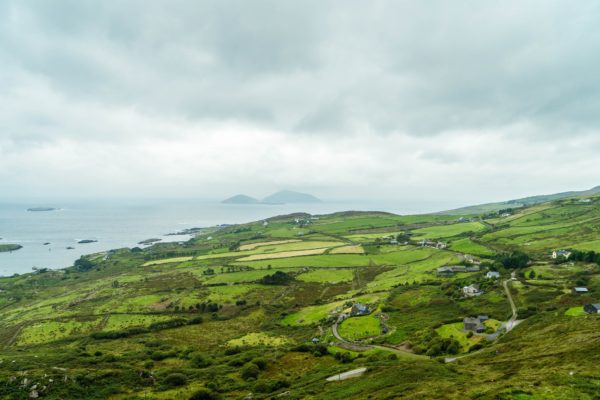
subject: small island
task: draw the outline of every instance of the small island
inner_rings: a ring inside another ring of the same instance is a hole
[[[22,246],[17,244],[0,244],[0,252],[10,252],[18,250],[22,248]]]
[[[83,239],[85,240],[80,240],[79,239],[78,244],[86,244],[98,242],[98,240],[89,239]]]
[[[58,209],[51,207],[33,207],[26,210],[29,212],[44,212],[55,211]]]
[[[227,204],[257,204],[261,202],[257,199],[243,194],[239,194],[234,196],[233,196],[222,201],[222,203]]]

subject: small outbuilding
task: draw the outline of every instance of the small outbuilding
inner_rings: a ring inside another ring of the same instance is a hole
[[[574,287],[572,290],[573,294],[585,294],[589,293],[589,290],[585,287]]]
[[[485,327],[483,323],[483,321],[481,321],[479,317],[466,317],[463,321],[464,325],[464,329],[467,331],[471,331],[479,333],[485,332]]]
[[[355,303],[352,307],[351,311],[351,315],[354,316],[358,316],[365,315],[369,314],[370,310],[368,306],[360,303]]]
[[[596,303],[598,304],[588,304],[584,305],[584,311],[589,314],[596,314],[600,313],[600,303]]]

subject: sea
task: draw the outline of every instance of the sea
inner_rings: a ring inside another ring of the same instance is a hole
[[[168,235],[192,228],[202,228],[225,224],[244,223],[296,212],[305,212],[316,215],[342,211],[385,211],[403,215],[427,213],[455,208],[463,205],[449,202],[394,202],[342,201],[302,204],[266,205],[262,204],[246,205],[223,204],[213,200],[131,200],[52,202],[39,203],[21,202],[0,202],[0,243],[21,244],[22,249],[11,252],[0,252],[0,276],[26,273],[39,268],[59,269],[71,266],[75,260],[84,255],[120,248],[139,246],[139,242],[151,238],[158,238],[164,242],[190,240],[190,235]],[[26,211],[34,207],[53,207],[54,211]],[[94,240],[94,243],[78,243],[82,240]]]

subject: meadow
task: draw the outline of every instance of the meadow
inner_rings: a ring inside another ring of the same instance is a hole
[[[600,197],[594,197],[591,204],[569,198],[522,207],[503,217],[488,210],[481,214],[445,215],[440,214],[401,216],[386,213],[348,212],[316,216],[297,214],[244,224],[211,228],[185,243],[158,243],[143,249],[121,249],[85,257],[70,268],[59,271],[45,270],[0,279],[0,399],[27,399],[34,390],[39,398],[142,399],[233,399],[248,398],[333,399],[396,398],[439,398],[439,393],[450,399],[594,399],[600,397],[599,354],[597,345],[600,317],[583,312],[583,304],[600,301],[600,266],[594,262],[554,260],[549,255],[558,248],[596,250],[600,241]],[[486,314],[488,332],[493,332],[513,315],[503,281],[516,305],[520,325],[491,339],[464,331],[463,318]],[[439,276],[437,268],[450,265],[469,265],[476,261],[480,271]],[[364,376],[340,382],[326,382],[328,376],[366,366]],[[337,327],[342,340],[334,337],[332,327],[342,314],[349,315],[357,304],[368,307],[366,315],[345,317]],[[511,255],[525,253],[529,261],[517,267],[504,262]],[[480,296],[466,297],[462,288],[473,283],[483,291]],[[423,245],[422,239],[443,241],[448,247],[440,249]],[[573,286],[587,286],[588,294],[572,294]],[[500,279],[487,279],[487,271],[498,271]]]

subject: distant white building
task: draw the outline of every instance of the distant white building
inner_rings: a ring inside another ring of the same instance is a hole
[[[567,259],[570,257],[571,253],[570,251],[564,250],[554,250],[552,254],[552,258],[555,259],[560,258],[558,257],[563,257]]]
[[[587,198],[585,199],[580,199],[579,202],[582,203],[591,203],[592,201],[591,199]]]
[[[467,297],[472,297],[481,295],[483,292],[479,290],[478,286],[474,284],[471,285],[463,287],[463,294]]]
[[[486,278],[489,279],[499,279],[500,277],[500,273],[496,271],[488,271],[486,274]]]

